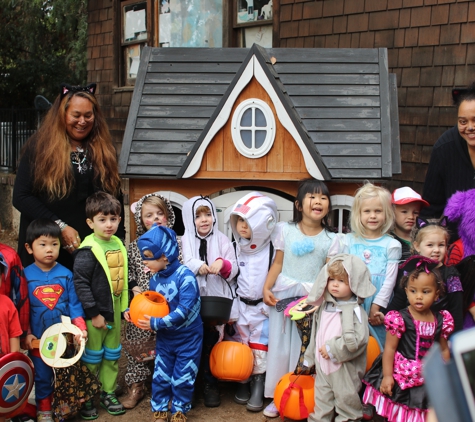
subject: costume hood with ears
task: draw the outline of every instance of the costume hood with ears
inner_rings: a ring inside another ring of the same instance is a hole
[[[464,192],[459,191],[450,196],[443,214],[452,222],[456,223],[458,227],[458,231],[463,243],[464,257],[475,254],[475,189],[471,189]]]
[[[307,299],[307,303],[313,305],[318,304],[320,299],[325,295],[324,299],[328,301],[333,301],[332,296],[326,290],[328,280],[329,276],[328,271],[328,267],[333,263],[337,261],[342,261],[344,267],[348,275],[350,289],[358,298],[358,302],[362,303],[366,297],[370,297],[376,292],[376,288],[371,281],[371,274],[367,266],[359,257],[349,254],[338,254],[331,259],[320,271]]]
[[[142,217],[142,209],[144,201],[151,197],[156,197],[163,201],[167,211],[167,222],[166,226],[172,229],[174,225],[175,221],[175,216],[173,208],[169,200],[163,196],[157,193],[151,193],[145,195],[140,199],[130,205],[130,209],[134,216],[135,223],[137,228],[136,233],[137,238],[144,234],[148,230],[143,226]]]

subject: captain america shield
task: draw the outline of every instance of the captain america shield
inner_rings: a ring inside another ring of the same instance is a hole
[[[6,355],[0,358],[0,416],[7,418],[13,415],[23,404],[28,398],[33,386],[34,380],[34,371],[32,363],[28,357],[19,352],[14,352]]]

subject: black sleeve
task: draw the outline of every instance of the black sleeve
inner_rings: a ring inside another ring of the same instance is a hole
[[[430,204],[430,206],[422,208],[420,215],[425,218],[439,218],[442,216],[447,200],[445,190],[444,166],[441,162],[441,148],[434,148],[432,151],[426,176],[425,178],[422,197]]]
[[[74,266],[73,277],[76,294],[81,302],[87,319],[91,319],[101,313],[98,308],[93,294],[92,287],[93,276],[96,263],[97,262],[92,251],[88,248],[81,248],[74,252]]]
[[[400,281],[403,275],[403,270],[399,270],[397,275],[396,284],[395,284],[393,297],[389,303],[386,309],[380,309],[385,314],[390,311],[400,311],[408,306],[407,296],[403,288],[400,287]]]
[[[17,170],[12,198],[12,202],[15,208],[17,209],[30,220],[41,218],[53,220],[59,219],[59,217],[49,210],[42,200],[34,193],[33,186],[33,170],[31,161],[31,157],[33,150],[31,146],[25,149]]]

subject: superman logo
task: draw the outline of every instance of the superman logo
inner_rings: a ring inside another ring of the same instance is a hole
[[[40,286],[35,289],[33,293],[36,298],[51,310],[54,309],[64,291],[64,289],[61,285],[57,284],[52,284],[54,285]]]

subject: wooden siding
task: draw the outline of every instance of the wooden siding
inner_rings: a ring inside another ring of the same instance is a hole
[[[386,51],[382,49],[298,49],[265,49],[263,63],[267,64],[284,101],[289,104],[293,118],[312,142],[333,180],[378,179],[391,176],[400,166],[397,150],[391,142],[397,134],[397,112],[391,123],[389,108],[391,104],[388,80]],[[126,177],[175,178],[194,146],[213,116],[217,116],[224,97],[233,87],[250,49],[222,49],[146,48],[143,54],[132,101],[120,161],[120,171]],[[196,177],[203,178],[252,178],[266,180],[277,178],[296,180],[308,174],[301,158],[300,149],[297,153],[287,138],[270,151],[270,156],[264,159],[252,160],[242,157],[226,139],[230,139],[230,121],[215,137]],[[267,94],[261,90],[258,97],[269,101]],[[274,65],[270,64],[270,58],[274,59]],[[250,98],[244,94],[239,98]]]
[[[269,105],[274,115],[276,122],[276,135],[272,148],[264,157],[253,159],[242,156],[235,148],[231,134],[231,116],[223,127],[216,135],[206,150],[200,170],[192,178],[219,179],[234,179],[239,178],[243,180],[251,179],[266,180],[296,180],[310,177],[305,165],[300,149],[290,134],[279,121],[275,109],[269,96],[262,86],[261,86],[254,77],[238,97],[230,114],[232,116],[238,105],[243,101],[249,98],[259,98]]]

